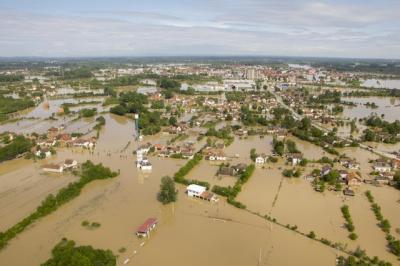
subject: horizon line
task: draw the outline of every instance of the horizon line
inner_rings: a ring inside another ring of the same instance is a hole
[[[193,55],[187,54],[189,55],[109,55],[87,56],[27,56],[23,55],[19,56],[0,56],[0,60],[7,59],[114,59],[112,58],[118,59],[125,58],[129,59],[152,58],[156,59],[157,58],[254,58],[254,59],[258,58],[287,59],[291,58],[306,59],[331,59],[354,60],[373,60],[396,61],[400,61],[400,58],[370,57],[352,57],[330,56],[311,56],[289,55],[257,55],[253,54],[245,55],[247,54],[235,55]]]

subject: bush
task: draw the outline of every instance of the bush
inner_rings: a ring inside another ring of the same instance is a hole
[[[54,247],[52,251],[52,258],[51,258],[41,265],[44,266],[69,265],[93,265],[116,266],[116,258],[112,251],[108,250],[95,249],[91,246],[75,246],[75,242],[65,239],[64,239]]]
[[[349,232],[353,232],[355,229],[354,225],[353,224],[349,210],[349,209],[348,205],[343,205],[341,208],[342,213],[347,223],[346,224],[346,228],[347,228]]]
[[[282,176],[288,177],[292,177],[293,175],[294,174],[292,169],[284,169],[282,173],[284,175]]]
[[[92,117],[97,113],[97,109],[95,108],[90,109],[86,108],[82,109],[81,108],[80,112],[79,112],[82,117]]]
[[[316,235],[315,235],[314,231],[310,231],[310,232],[307,236],[312,239],[315,239]]]
[[[349,238],[352,240],[356,240],[358,237],[359,236],[355,233],[353,232],[349,234]]]
[[[271,162],[274,163],[278,162],[278,158],[271,156],[267,159]]]
[[[221,196],[223,196],[227,197],[231,195],[231,187],[224,187],[216,185],[214,185],[212,189],[212,192]]]
[[[115,106],[111,108],[110,109],[110,113],[111,113],[122,116],[126,114],[127,112],[126,108],[121,105],[116,105],[118,106]]]
[[[368,191],[365,192],[365,194],[367,197],[369,202],[372,203],[374,202],[374,198],[371,193],[372,192],[368,190]]]
[[[320,239],[321,243],[322,243],[326,245],[331,246],[332,243],[330,243],[332,242],[324,238],[322,238]]]
[[[233,198],[232,197],[228,197],[227,202],[232,205],[240,209],[245,209],[246,207],[246,205],[242,204],[243,203],[237,201]]]
[[[380,226],[384,232],[389,233],[391,226],[388,220],[386,219],[385,219],[381,221]]]

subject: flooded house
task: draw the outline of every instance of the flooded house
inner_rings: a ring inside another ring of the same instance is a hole
[[[290,153],[286,155],[289,161],[292,165],[293,166],[295,166],[299,164],[299,162],[300,164],[303,158],[303,155],[300,153]]]
[[[264,155],[260,155],[255,158],[255,163],[258,164],[264,164],[266,163],[268,158],[267,156],[263,154]]]
[[[356,173],[352,172],[351,172],[347,175],[346,179],[347,185],[350,187],[358,186],[361,185],[362,181],[362,180]]]
[[[37,145],[42,146],[51,147],[56,145],[57,141],[54,139],[48,139],[46,140],[41,140],[37,142]]]
[[[391,171],[391,167],[388,163],[380,161],[378,161],[374,163],[373,166],[374,171],[381,172],[389,172]]]
[[[287,130],[283,129],[279,130],[275,135],[275,136],[277,139],[277,140],[281,141],[285,139],[286,138],[288,133],[287,134]]]
[[[48,147],[45,147],[37,149],[34,153],[37,157],[42,157],[47,158],[51,157],[52,153],[50,149]]]
[[[64,169],[72,169],[77,168],[78,164],[76,160],[72,159],[66,159],[64,162],[63,167],[64,165]]]
[[[199,199],[210,201],[218,201],[218,198],[212,193],[208,191],[206,187],[195,184],[190,184],[186,189],[187,195],[190,197],[201,198]]]
[[[66,133],[61,134],[57,135],[56,139],[57,139],[61,146],[68,146],[73,139],[70,134]]]
[[[152,144],[148,142],[149,143],[147,143],[140,145],[138,149],[137,148],[137,153],[147,154],[150,150],[152,146]]]
[[[383,175],[379,175],[374,177],[374,182],[375,180],[378,184],[382,185],[385,184],[385,185],[389,184],[390,180],[385,176]]]
[[[321,171],[321,175],[324,176],[328,174],[332,171],[332,167],[329,165],[324,165],[326,166],[322,167]]]
[[[218,175],[222,175],[233,176],[237,175],[237,172],[235,168],[231,166],[221,166],[218,171],[217,174]]]
[[[235,169],[235,170],[238,174],[242,173],[246,170],[247,166],[245,163],[239,163],[239,164],[232,166],[231,167]]]
[[[356,160],[345,157],[339,159],[339,163],[343,166],[349,169],[356,170],[356,169],[360,169],[360,165]]]
[[[347,179],[348,175],[349,174],[347,170],[340,170],[338,171],[340,176],[340,180],[338,180],[342,183],[347,183]]]
[[[88,140],[82,139],[77,139],[74,141],[73,142],[73,146],[77,147],[88,148],[86,149],[91,149],[95,146],[95,142],[94,138],[92,138]]]
[[[204,155],[206,160],[215,161],[226,161],[227,159],[227,158],[224,152],[221,150],[220,149],[206,148],[207,149],[203,150],[203,155]]]
[[[56,164],[47,164],[42,166],[42,170],[46,172],[61,173],[63,172],[64,168],[62,165]]]
[[[155,218],[149,218],[137,229],[136,234],[139,237],[149,237],[151,231],[155,229],[157,224],[158,224],[158,220]]]

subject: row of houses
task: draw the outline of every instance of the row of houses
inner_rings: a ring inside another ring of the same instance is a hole
[[[373,167],[374,171],[381,172],[390,172],[397,169],[400,169],[400,159],[393,159],[389,161],[389,160],[382,159],[378,159],[373,163]]]
[[[208,148],[203,149],[202,153],[206,160],[213,161],[225,161],[227,160],[227,156],[226,155],[223,151],[222,149],[219,149],[211,147],[206,147]]]

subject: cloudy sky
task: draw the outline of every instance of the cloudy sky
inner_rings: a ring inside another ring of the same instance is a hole
[[[356,57],[369,58],[400,58],[400,0],[228,0],[158,0],[154,1],[116,0],[0,0],[0,56],[146,56],[169,55],[268,55],[301,56]]]

